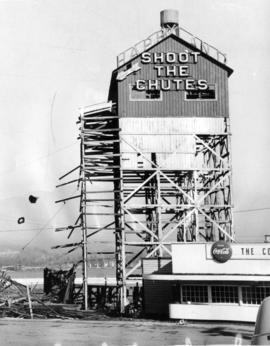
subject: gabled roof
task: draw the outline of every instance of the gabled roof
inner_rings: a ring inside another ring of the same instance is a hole
[[[229,76],[233,73],[233,69],[230,68],[230,67],[214,58],[195,46],[172,33],[167,36],[158,42],[141,52],[137,55],[127,61],[126,62],[115,69],[112,74],[113,74],[120,69],[142,55],[142,53],[147,52],[149,51],[163,42],[171,38],[175,39],[178,42],[184,45],[188,48],[194,51],[199,52],[200,52],[201,57],[202,56],[213,63],[227,71]]]

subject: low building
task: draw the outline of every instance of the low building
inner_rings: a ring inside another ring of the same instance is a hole
[[[270,296],[270,244],[265,243],[247,244],[234,243],[230,244],[220,241],[216,243],[178,243],[172,245],[172,258],[144,259],[143,264],[144,310],[147,315],[165,316],[174,319],[255,322],[259,305],[265,297]]]

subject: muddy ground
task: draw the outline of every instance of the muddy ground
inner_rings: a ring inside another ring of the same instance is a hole
[[[251,338],[255,325],[216,324],[193,324],[181,325],[176,322],[138,321],[131,320],[125,321],[105,320],[107,321],[41,320],[5,319],[0,319],[0,346],[14,345],[23,346],[44,345],[63,346],[68,345],[76,346],[80,345],[95,346],[142,346],[177,345],[190,344],[194,345],[219,344],[235,344],[250,345]]]

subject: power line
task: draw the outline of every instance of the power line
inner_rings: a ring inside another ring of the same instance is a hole
[[[0,213],[0,221],[3,220],[8,220],[13,221],[17,218],[18,214],[12,214],[9,212],[7,213]],[[27,223],[30,223],[38,225],[42,225],[43,224],[39,222],[35,219],[29,218],[27,216]],[[1,203],[1,199],[0,201]]]
[[[2,175],[0,172],[0,176],[3,176],[9,174],[13,171],[18,169],[19,168],[24,167],[30,165],[35,162],[46,158],[66,149],[71,147],[78,143],[77,141],[75,142],[73,142],[73,143],[58,149],[51,153],[47,154],[43,156],[41,156],[31,161],[23,163],[20,165],[16,166],[16,168],[11,169],[2,173]]]
[[[25,250],[26,247],[30,245],[35,238],[38,237],[41,232],[47,229],[50,229],[47,227],[50,223],[55,217],[63,208],[65,205],[65,203],[63,203],[57,210],[53,215],[44,225],[39,231],[39,232],[34,235],[21,249],[21,250]],[[76,189],[72,192],[74,193],[76,190]]]
[[[15,232],[36,231],[40,230],[41,228],[33,228],[31,229],[10,229],[0,230],[0,233],[11,232]],[[43,230],[47,229],[46,230],[56,229],[53,227],[48,227],[47,228],[43,228],[41,229]]]
[[[15,218],[7,218],[0,216],[0,222],[3,223],[16,223],[17,225],[17,219]],[[26,223],[30,225],[33,225],[37,227],[42,226],[42,223],[38,222],[33,222],[29,221],[28,217],[27,219],[27,222]]]
[[[253,212],[266,210],[270,210],[270,207],[263,207],[265,208],[259,208],[249,209],[237,210],[233,212],[235,213],[240,213]]]
[[[46,223],[40,230],[39,232],[34,235],[32,239],[25,244],[22,248],[22,250],[25,250],[26,247],[31,244],[31,243],[40,233],[46,229],[48,229],[47,227],[48,225],[60,211],[61,211],[65,204],[64,204],[61,206],[60,207]]]

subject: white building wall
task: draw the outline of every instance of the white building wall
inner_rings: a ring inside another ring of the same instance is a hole
[[[224,263],[220,263],[213,260],[210,253],[212,244],[179,243],[172,245],[172,270],[173,274],[225,274],[232,275],[236,274],[243,275],[247,274],[254,275],[254,280],[256,279],[255,275],[270,275],[270,255],[268,255],[268,247],[270,250],[270,245],[266,243],[258,244],[231,244],[233,254],[231,259]],[[243,251],[245,255],[241,255]]]
[[[255,322],[259,306],[257,305],[252,306],[250,305],[241,305],[219,304],[216,305],[212,304],[169,304],[169,317],[173,319],[194,320],[201,320],[230,321]]]
[[[122,165],[123,169],[151,169],[151,153],[156,153],[156,162],[164,169],[193,169],[204,168],[202,155],[196,155],[196,142],[193,134],[219,134],[225,132],[225,124],[223,118],[209,118],[207,117],[201,118],[181,117],[177,118],[173,117],[139,118],[129,118],[119,118],[119,125],[121,129],[121,137],[123,140],[120,145],[122,156]],[[143,155],[138,155],[139,150]]]

